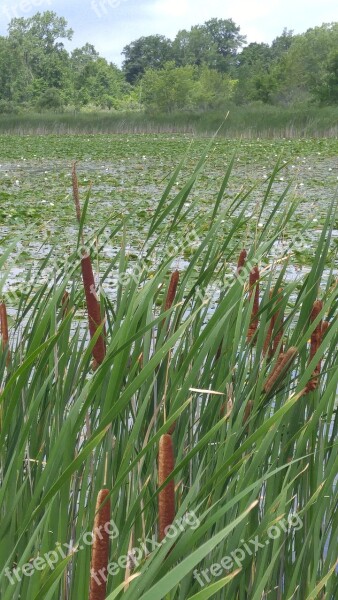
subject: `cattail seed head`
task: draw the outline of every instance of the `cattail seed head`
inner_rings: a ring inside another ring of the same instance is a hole
[[[269,355],[272,356],[277,352],[279,346],[279,352],[282,353],[283,351],[283,345],[279,343],[282,341],[284,331],[283,327],[284,319],[284,313],[281,309],[276,312],[275,317],[275,325],[278,325],[278,330],[273,341],[273,346]],[[279,297],[282,293],[282,287],[278,291]],[[279,304],[282,299],[281,297],[277,300]]]
[[[96,295],[95,284],[91,260],[89,254],[81,259],[81,264],[83,284],[85,293],[88,317],[90,337],[92,338],[95,334],[102,321],[99,301]],[[93,367],[95,368],[103,362],[105,356],[106,350],[104,338],[104,330],[97,340],[93,349],[94,362]]]
[[[76,162],[73,163],[72,172],[72,180],[73,196],[75,207],[77,219],[80,224],[81,221],[81,213],[80,202],[79,193],[78,180],[76,170]]]
[[[259,270],[256,265],[250,272],[249,281],[249,301],[254,293],[254,299],[252,308],[251,319],[248,331],[247,337],[247,341],[250,342],[254,336],[257,330],[259,322],[257,317],[259,310],[259,276],[260,278]]]
[[[3,301],[0,304],[0,331],[2,339],[2,346],[4,350],[8,344],[9,339],[8,326],[8,322],[6,305]]]
[[[162,541],[166,535],[166,528],[170,526],[173,522],[175,517],[175,489],[174,478],[159,492],[158,504],[159,508],[159,540]],[[161,436],[159,443],[158,466],[158,484],[161,486],[174,469],[174,458],[173,443],[171,435],[165,434]]]
[[[279,309],[273,313],[271,318],[267,334],[264,342],[263,351],[263,357],[268,353],[270,358],[274,355],[278,347],[280,347],[280,353],[284,352],[283,351],[283,346],[279,345],[283,336],[283,326],[284,316]],[[279,327],[277,332],[272,343],[273,332],[276,326],[276,323],[278,323]],[[279,297],[282,293],[282,288],[278,288],[278,293]],[[281,301],[281,297],[276,301],[275,305]],[[270,291],[270,300],[272,297],[273,293],[274,292]]]
[[[325,324],[323,332],[323,327],[324,323],[320,320],[311,335],[310,355],[309,360],[310,361],[313,359],[319,348],[321,344],[323,335],[328,327]],[[315,368],[310,380],[307,384],[305,389],[305,393],[313,391],[317,388],[319,381],[319,377],[321,370],[321,361],[319,361]],[[310,322],[313,322],[317,318],[323,307],[323,302],[320,300],[316,300],[313,305],[310,317]]]
[[[165,303],[165,308],[164,310],[166,311],[170,309],[174,301],[176,294],[178,284],[179,280],[179,271],[177,270],[172,273],[169,285]]]
[[[275,324],[276,317],[276,313],[274,313],[271,318],[270,321],[269,326],[263,347],[263,356],[265,356],[269,350],[272,334]],[[270,291],[269,295],[270,301],[272,297],[272,291]]]
[[[93,533],[92,557],[91,564],[90,593],[89,600],[105,600],[106,596],[107,570],[109,558],[109,536],[110,512],[110,499],[106,500],[110,492],[108,489],[102,489],[99,493],[97,499]],[[105,500],[105,504],[101,507]]]
[[[65,291],[62,297],[61,303],[62,305],[62,316],[63,318],[68,314],[69,310],[69,305],[70,297],[68,292],[66,291]]]
[[[239,257],[237,267],[237,274],[240,274],[245,264],[247,256],[247,253],[245,249],[243,249],[240,254]]]
[[[279,379],[286,374],[292,363],[298,353],[298,349],[296,347],[292,347],[286,352],[280,354],[273,369],[264,386],[264,392],[269,393]]]
[[[170,435],[172,435],[174,433],[176,426],[177,421],[174,421],[169,428],[167,433]]]
[[[2,340],[2,347],[3,351],[7,351],[7,356],[6,363],[8,367],[10,360],[10,352],[8,347],[9,339],[8,321],[6,304],[2,301],[0,304],[0,333]]]
[[[244,411],[242,422],[242,425],[245,425],[249,418],[251,414],[253,407],[253,401],[251,400],[249,400],[246,405]]]

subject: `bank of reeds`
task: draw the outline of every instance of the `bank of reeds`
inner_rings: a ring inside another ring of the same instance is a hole
[[[136,265],[127,260],[124,244],[104,272],[96,274],[104,285],[112,272],[118,282],[117,298],[106,296],[102,300],[106,317],[105,358],[93,373],[91,359],[100,331],[89,332],[91,321],[83,321],[84,306],[90,315],[81,255],[62,271],[53,285],[27,288],[18,305],[11,332],[11,370],[7,369],[3,347],[0,359],[1,416],[0,447],[1,510],[0,599],[44,600],[103,598],[107,600],[200,600],[211,597],[220,600],[309,600],[319,597],[335,600],[338,588],[336,570],[338,524],[336,516],[338,343],[337,286],[332,285],[337,256],[330,241],[336,207],[329,207],[310,270],[295,282],[286,278],[286,265],[269,270],[269,254],[276,238],[285,237],[292,208],[283,209],[283,197],[271,204],[265,195],[261,214],[276,215],[255,237],[238,274],[234,248],[242,248],[241,227],[250,197],[239,196],[218,208],[218,213],[202,233],[185,269],[180,271],[179,302],[168,282],[179,256],[165,256],[153,270],[153,258],[161,237],[173,232],[183,207],[182,198],[197,176],[196,170],[183,193],[165,194],[156,206],[142,258]],[[89,542],[94,523],[112,518],[119,533],[101,546]],[[109,571],[105,590],[95,597],[89,571],[99,555],[100,568]],[[281,329],[284,354],[268,353]],[[250,282],[252,266],[265,262],[258,279]],[[229,235],[219,237],[225,218],[234,224]],[[111,497],[100,511],[103,482]],[[162,326],[164,307],[171,311],[167,329]],[[248,329],[255,322],[254,343],[248,343]],[[233,278],[223,271],[229,263],[233,264]],[[292,240],[285,252],[292,261]],[[320,296],[320,312],[312,312]],[[167,304],[163,290],[172,290]],[[213,298],[215,282],[220,294]],[[0,255],[2,269],[7,256]],[[86,234],[80,214],[80,229]],[[114,222],[112,230],[123,226]]]

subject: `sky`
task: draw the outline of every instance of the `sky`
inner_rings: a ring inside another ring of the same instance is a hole
[[[247,36],[247,42],[264,42],[269,43],[282,32],[285,27],[301,34],[309,28],[330,22],[338,21],[338,0],[236,0],[232,2],[225,0],[0,0],[0,35],[6,35],[8,24],[12,17],[22,17],[27,18],[38,12],[50,10],[66,18],[68,24],[74,31],[73,40],[64,44],[68,50],[82,46],[87,42],[91,43],[102,56],[120,66],[123,59],[121,53],[124,46],[142,36],[161,34],[173,39],[178,31],[202,23],[211,18],[232,19],[240,29],[240,33]]]

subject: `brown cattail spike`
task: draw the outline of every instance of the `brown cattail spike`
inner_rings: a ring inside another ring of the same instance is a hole
[[[170,309],[174,301],[176,294],[178,284],[179,280],[179,271],[177,270],[172,273],[168,289],[164,310],[166,311]]]
[[[269,349],[272,336],[272,334],[275,324],[276,316],[275,312],[271,318],[269,325],[268,331],[264,342],[263,351],[263,355],[264,357],[267,353]],[[272,291],[270,291],[269,295],[270,301],[272,297]]]
[[[102,321],[100,309],[100,304],[96,294],[95,282],[92,267],[91,259],[89,255],[82,257],[81,263],[82,275],[86,300],[89,324],[90,337],[92,338],[95,334]],[[105,356],[106,350],[104,338],[104,330],[97,340],[93,349],[94,367],[96,367],[103,362]]]
[[[245,249],[243,249],[240,254],[239,257],[237,267],[237,274],[240,274],[245,264],[247,256],[247,253]]]
[[[270,359],[276,352],[279,346],[281,354],[283,351],[283,347],[280,343],[282,339],[283,335],[283,327],[284,315],[281,310],[277,310],[272,316],[270,322],[269,327],[263,348],[263,357],[269,352]],[[279,288],[278,293],[279,299],[278,297],[274,306],[278,306],[281,301],[282,288]],[[275,336],[271,345],[272,336],[277,324],[278,330]],[[272,297],[272,292],[270,292],[270,300]]]
[[[65,291],[62,297],[61,303],[62,305],[62,316],[63,318],[68,315],[69,309],[69,303],[70,297],[68,292],[66,291]]]
[[[259,311],[259,270],[257,266],[255,266],[250,273],[249,282],[249,300],[251,300],[253,294],[254,296],[253,306],[252,308],[251,319],[248,332],[247,337],[248,342],[252,340],[257,330],[259,321],[257,316]]]
[[[323,322],[320,320],[311,335],[310,357],[309,362],[313,359],[321,344],[323,334],[326,331],[327,327],[325,324],[324,329],[323,333]],[[310,392],[315,390],[318,385],[319,381],[319,377],[321,369],[321,361],[316,365],[316,366],[311,378],[307,384],[306,388],[306,393]],[[313,305],[310,317],[311,324],[317,318],[323,307],[323,302],[320,300],[316,300]]]
[[[6,305],[3,301],[0,304],[0,332],[2,340],[2,349],[4,352],[7,351],[7,359],[6,363],[8,367],[10,359],[10,353],[8,348],[9,338],[8,321]]]
[[[253,407],[253,401],[251,400],[249,400],[246,405],[244,411],[242,422],[242,425],[245,425],[249,418],[251,414]]]
[[[171,480],[159,493],[158,506],[159,504],[159,540],[161,541],[165,538],[168,527],[173,523],[175,516],[175,490],[174,479]],[[173,443],[171,435],[165,434],[161,436],[159,443],[158,468],[158,484],[161,486],[174,469],[174,460]]]
[[[96,506],[96,513],[94,523],[90,583],[90,591],[89,600],[106,600],[106,595],[107,570],[109,558],[110,509],[110,500],[106,500],[109,493],[109,489],[101,489],[98,495]],[[105,500],[105,504],[102,506]]]
[[[92,339],[103,320],[101,317],[100,304],[96,294],[95,282],[90,255],[84,254],[81,260],[81,264],[82,276],[86,300],[90,336]],[[106,353],[105,340],[105,332],[103,330],[96,342],[92,352],[94,360],[93,363],[93,368],[96,369],[103,361]],[[76,210],[76,214],[79,224],[81,220],[81,213],[79,193],[78,182],[76,170],[76,164],[74,161],[72,171],[72,176],[73,196]]]
[[[81,221],[81,213],[80,202],[79,193],[78,180],[76,170],[76,162],[73,163],[72,172],[72,179],[73,195],[75,206],[77,219],[80,224]]]
[[[286,374],[292,363],[298,353],[298,349],[296,347],[292,347],[285,353],[281,353],[279,356],[273,369],[264,386],[264,391],[268,394],[280,378]]]

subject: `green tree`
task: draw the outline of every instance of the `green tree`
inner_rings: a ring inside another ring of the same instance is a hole
[[[240,104],[247,102],[259,100],[263,100],[260,90],[260,80],[266,78],[272,66],[272,60],[271,49],[268,44],[262,43],[251,43],[240,52],[237,57],[238,65],[236,71],[236,77],[238,81],[235,97],[236,102]]]
[[[27,99],[37,100],[36,95],[42,94],[48,89],[53,88],[61,90],[65,98],[69,95],[71,83],[69,65],[69,57],[64,47],[62,39],[72,39],[73,30],[67,28],[67,21],[62,17],[58,17],[53,11],[47,11],[42,14],[38,13],[30,18],[15,18],[11,20],[8,29],[8,40],[13,50],[19,57],[19,62],[23,64],[27,73],[26,79],[30,79],[31,84],[27,88]]]
[[[240,27],[236,25],[232,19],[220,19],[214,18],[204,23],[204,27],[211,37],[217,49],[217,60],[215,66],[220,72],[228,72],[236,66],[236,58],[238,54],[238,50],[242,47],[246,40],[246,36],[240,35]]]
[[[63,109],[63,100],[61,94],[59,90],[55,88],[50,88],[42,92],[38,100],[37,104],[38,110],[55,110],[55,111]]]
[[[173,49],[175,61],[179,65],[205,65],[210,68],[213,68],[219,71],[228,73],[235,68],[238,51],[245,41],[245,37],[240,34],[240,28],[230,19],[225,20],[216,18],[208,21],[201,25],[193,26],[189,31],[183,30],[178,33],[173,43]]]
[[[283,79],[281,85],[281,92],[288,92],[291,102],[300,97],[306,100],[318,98],[318,90],[325,85],[327,77],[327,66],[331,56],[336,50],[338,46],[338,23],[330,23],[307,30],[304,34],[296,36],[284,58],[283,71]]]
[[[178,66],[193,65],[200,66],[204,64],[208,66],[215,66],[217,61],[217,47],[212,38],[204,26],[197,25],[192,27],[190,31],[182,30],[178,32],[173,43],[173,50],[175,61]]]
[[[323,78],[323,81],[319,87],[314,89],[314,94],[321,104],[330,105],[334,105],[338,104],[338,50],[335,50],[329,55],[326,67],[326,72]]]
[[[229,101],[233,98],[237,82],[238,81],[232,79],[227,75],[219,72],[204,65],[200,70],[198,79],[196,82],[193,97],[193,101],[196,108],[204,110],[213,109],[225,109]]]
[[[141,81],[142,89],[142,100],[146,108],[154,112],[161,112],[170,113],[184,109],[186,110],[193,107],[193,94],[195,86],[195,68],[191,65],[176,67],[174,61],[171,61],[166,63],[162,69],[148,69],[145,73]]]
[[[128,93],[129,89],[129,85],[125,83],[123,73],[113,64],[107,62],[104,58],[97,56],[93,56],[91,60],[84,61],[83,65],[79,72],[75,74],[75,83],[74,96],[75,104],[79,106],[90,104],[110,109],[118,107],[124,95]]]
[[[147,69],[154,69],[161,68],[166,62],[171,60],[173,56],[172,43],[169,39],[161,35],[153,35],[142,37],[134,41],[130,44],[124,47],[122,54],[124,55],[123,68],[127,82],[133,84],[137,82]]]

